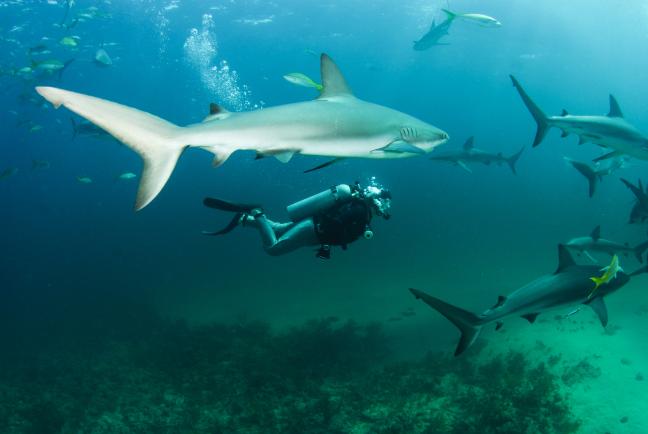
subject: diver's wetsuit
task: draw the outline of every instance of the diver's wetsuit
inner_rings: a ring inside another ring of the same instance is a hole
[[[253,217],[248,217],[246,223],[258,227],[260,231],[264,248],[270,255],[278,256],[306,246],[325,246],[338,245],[344,248],[350,243],[361,237],[369,225],[371,218],[371,211],[365,200],[355,198],[350,201],[333,207],[314,216],[295,223],[277,223],[270,220],[263,214]]]

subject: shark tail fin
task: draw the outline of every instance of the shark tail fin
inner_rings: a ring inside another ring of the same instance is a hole
[[[521,148],[518,152],[505,159],[510,168],[513,173],[513,174],[517,175],[516,164],[522,154],[525,148]]]
[[[61,80],[64,72],[75,60],[76,59],[72,58],[64,63],[64,65],[58,72],[58,80]]]
[[[642,266],[638,269],[628,275],[631,277],[645,273],[648,273],[648,264]],[[648,262],[648,255],[647,257],[647,264]]]
[[[77,137],[78,133],[78,127],[76,121],[73,119],[75,118],[70,117],[71,124],[73,132],[72,140],[73,140]]]
[[[446,15],[448,20],[454,20],[460,14],[458,14],[447,9],[442,9],[442,10]]]
[[[588,180],[589,188],[589,197],[592,198],[596,190],[597,185],[599,181],[599,177],[594,169],[590,166],[588,164],[576,161],[569,161],[572,166]]]
[[[533,147],[538,146],[542,141],[546,135],[550,127],[549,120],[548,118],[535,102],[531,99],[515,77],[511,75],[510,77],[513,83],[513,85],[517,90],[527,108],[534,118],[537,124],[537,129],[533,144]]]
[[[643,259],[642,256],[644,252],[648,249],[648,241],[645,242],[638,245],[634,248],[634,253],[637,259],[640,263],[643,263]]]
[[[100,127],[131,149],[139,154],[144,163],[135,205],[135,210],[140,210],[150,203],[163,188],[170,176],[180,156],[187,146],[183,143],[182,128],[153,115],[130,107],[90,96],[51,87],[36,87],[36,91],[57,108],[62,105]]]
[[[481,331],[482,321],[475,314],[457,307],[449,304],[437,298],[431,296],[417,289],[410,288],[410,290],[415,297],[421,300],[440,313],[455,325],[461,331],[461,337],[456,349],[455,356],[458,356],[472,345]]]

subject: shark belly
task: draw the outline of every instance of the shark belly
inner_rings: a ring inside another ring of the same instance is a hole
[[[510,316],[521,316],[540,313],[557,308],[571,307],[586,302],[589,292],[594,284],[588,279],[598,273],[598,267],[582,267],[568,272],[552,275],[542,276],[510,294],[501,309],[492,311],[492,314],[486,315],[488,322]]]
[[[553,118],[553,125],[567,133],[577,135],[590,142],[634,157],[639,159],[648,160],[648,142],[637,129],[623,119],[595,116],[566,116],[562,117]]]

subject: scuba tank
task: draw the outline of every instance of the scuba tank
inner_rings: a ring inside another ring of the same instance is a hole
[[[315,215],[336,205],[347,202],[352,199],[353,195],[352,187],[346,184],[340,184],[320,193],[304,199],[288,206],[287,211],[290,218],[294,223]]]

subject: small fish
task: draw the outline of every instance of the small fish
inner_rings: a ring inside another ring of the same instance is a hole
[[[303,50],[304,54],[310,55],[315,57],[319,57],[319,53],[309,48],[306,48]]]
[[[580,311],[581,309],[581,307],[577,307],[568,313],[562,316],[561,319],[566,319],[574,315]]]
[[[108,66],[112,66],[113,62],[109,55],[108,54],[105,49],[101,48],[96,51],[95,55],[94,60],[97,65],[106,67]]]
[[[90,177],[82,176],[77,176],[76,178],[79,183],[84,184],[89,184],[93,183],[93,181]]]
[[[32,170],[37,170],[46,169],[50,168],[50,162],[46,160],[41,160],[33,159],[32,162]]]
[[[43,126],[39,124],[32,123],[32,124],[28,130],[30,132],[35,132],[39,131],[43,129]]]
[[[50,54],[51,52],[46,45],[42,44],[36,46],[28,48],[28,53],[30,56],[35,55],[41,55]]]
[[[118,177],[118,179],[123,180],[129,180],[134,179],[138,176],[137,175],[131,172],[127,172],[120,174]]]
[[[300,73],[290,73],[283,76],[284,79],[293,84],[300,86],[314,88],[320,91],[323,89],[323,86],[304,74]]]
[[[588,296],[588,299],[592,299],[598,290],[601,285],[606,284],[617,277],[617,273],[623,271],[619,264],[618,256],[614,255],[611,261],[610,265],[600,270],[605,272],[602,276],[598,277],[591,277],[590,279],[595,283],[595,287],[593,288]]]
[[[59,42],[60,45],[71,48],[74,48],[78,46],[78,43],[75,37],[65,36]]]
[[[0,180],[8,179],[9,178],[13,176],[18,172],[18,168],[12,167],[10,168],[8,168],[1,173],[0,174]]]
[[[498,20],[492,17],[483,14],[471,13],[467,13],[463,14],[457,13],[452,12],[446,9],[442,9],[448,16],[461,19],[465,21],[473,22],[481,26],[486,27],[501,27],[502,25]]]

